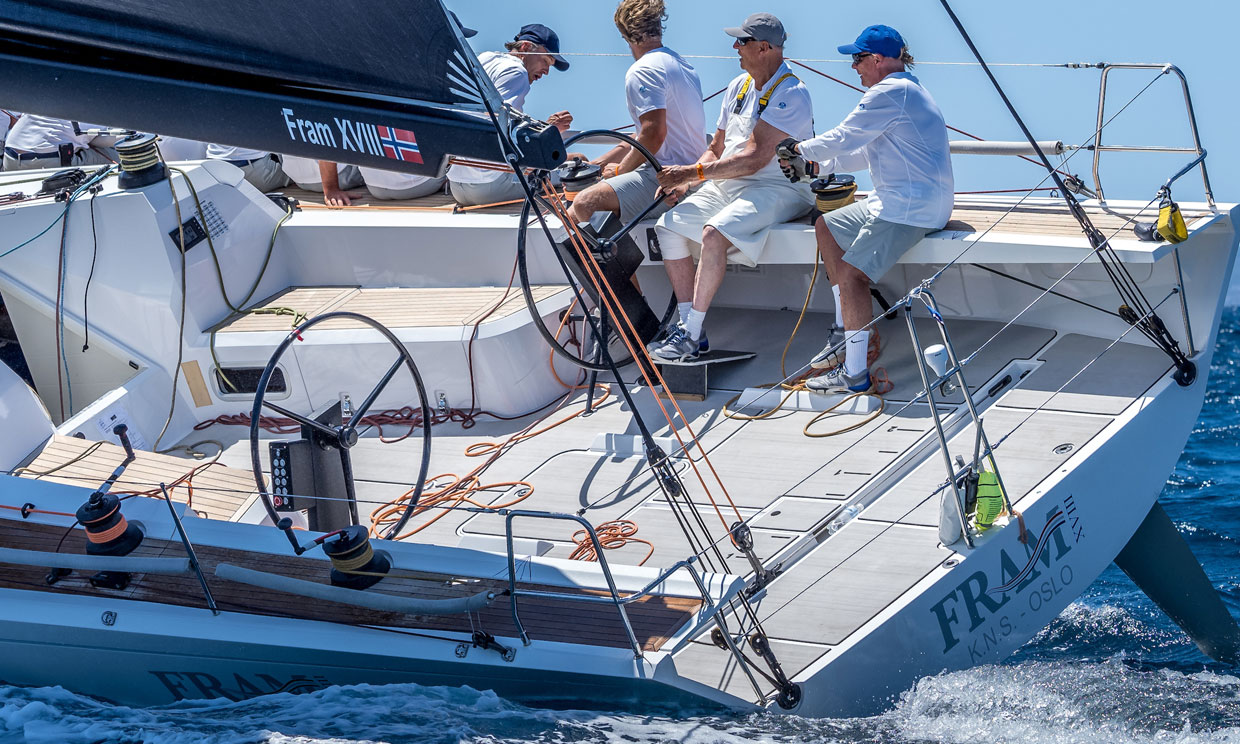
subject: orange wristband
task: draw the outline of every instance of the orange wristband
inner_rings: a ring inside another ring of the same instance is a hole
[[[704,169],[704,164],[700,162],[696,164],[696,168],[697,176],[699,181],[705,180]]]

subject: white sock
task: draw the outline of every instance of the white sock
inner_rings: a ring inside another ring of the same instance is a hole
[[[834,307],[835,315],[834,324],[836,327],[843,328],[842,308],[839,285],[833,285],[832,290],[834,298]]]
[[[845,334],[847,339],[844,372],[851,377],[857,376],[868,370],[868,343],[870,335],[870,331],[846,331]]]
[[[706,311],[700,311],[691,308],[684,320],[684,325],[690,337],[695,341],[700,340],[703,323],[706,315]]]
[[[681,325],[686,323],[692,308],[692,301],[687,302],[678,302],[677,306]]]

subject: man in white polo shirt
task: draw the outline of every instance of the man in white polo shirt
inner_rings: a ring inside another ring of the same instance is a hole
[[[901,35],[892,27],[877,25],[866,28],[853,44],[838,47],[841,54],[850,54],[865,92],[856,108],[836,127],[810,140],[780,145],[780,156],[791,155],[818,162],[821,172],[847,172],[869,167],[874,189],[867,199],[833,211],[815,222],[818,246],[833,285],[836,305],[835,323],[843,326],[832,329],[827,346],[810,362],[812,367],[831,371],[807,381],[809,390],[827,393],[867,392],[872,386],[867,357],[870,332],[860,330],[871,321],[870,281],[878,281],[910,249],[928,233],[942,228],[950,218],[954,200],[954,182],[946,124],[936,102],[908,70],[914,62]],[[844,343],[845,353],[841,361],[837,348]]]
[[[724,95],[716,130],[709,146],[695,164],[663,168],[657,180],[673,201],[685,199],[660,218],[657,229],[665,265],[678,302],[692,304],[681,324],[652,353],[657,360],[690,360],[699,354],[703,320],[725,275],[728,260],[753,267],[760,259],[771,227],[807,214],[814,200],[806,184],[788,182],[774,158],[776,145],[787,137],[806,138],[813,132],[812,103],[807,88],[791,73],[782,51],[787,37],[781,22],[770,13],[754,13],[740,27],[723,29],[733,38],[744,73],[733,80]],[[703,182],[696,192],[684,198],[691,186]],[[695,272],[692,256],[701,255]]]
[[[9,131],[4,144],[4,171],[57,168],[76,166],[103,165],[117,161],[114,146],[118,138],[110,135],[97,136],[88,132],[107,128],[101,125],[76,122],[69,120],[26,113],[20,116]]]
[[[505,52],[484,52],[477,57],[504,102],[518,111],[522,111],[532,83],[547,74],[553,65],[558,71],[567,71],[569,62],[559,55],[559,38],[553,30],[541,24],[529,24],[522,28],[512,42],[505,43]],[[491,169],[454,164],[447,171],[453,198],[462,206],[471,206],[523,199],[525,195],[514,174],[503,163],[495,163]],[[565,110],[549,116],[546,121],[563,132],[572,124],[572,116]]]
[[[697,71],[677,53],[663,45],[665,10],[663,0],[622,0],[615,13],[615,24],[628,44],[635,61],[625,75],[625,88],[628,111],[636,127],[635,139],[654,155],[662,166],[695,164],[706,148],[705,120],[700,80]],[[584,223],[596,212],[618,213],[625,224],[635,218],[655,200],[659,187],[655,171],[636,148],[623,143],[592,162],[603,167],[604,181],[585,190],[575,197],[569,215],[578,223]],[[647,216],[653,220],[671,207],[662,202]]]

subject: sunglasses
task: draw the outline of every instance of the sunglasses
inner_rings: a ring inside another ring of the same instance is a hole
[[[861,52],[859,53],[853,53],[851,56],[853,65],[860,62],[864,59],[874,55],[871,53]]]
[[[743,46],[747,44],[756,40],[754,37],[750,37],[737,37],[736,41],[738,45]]]

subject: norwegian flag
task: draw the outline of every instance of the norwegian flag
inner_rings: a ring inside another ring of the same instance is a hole
[[[423,160],[413,132],[411,131],[382,126],[377,126],[379,141],[385,157],[402,161],[421,164]]]

